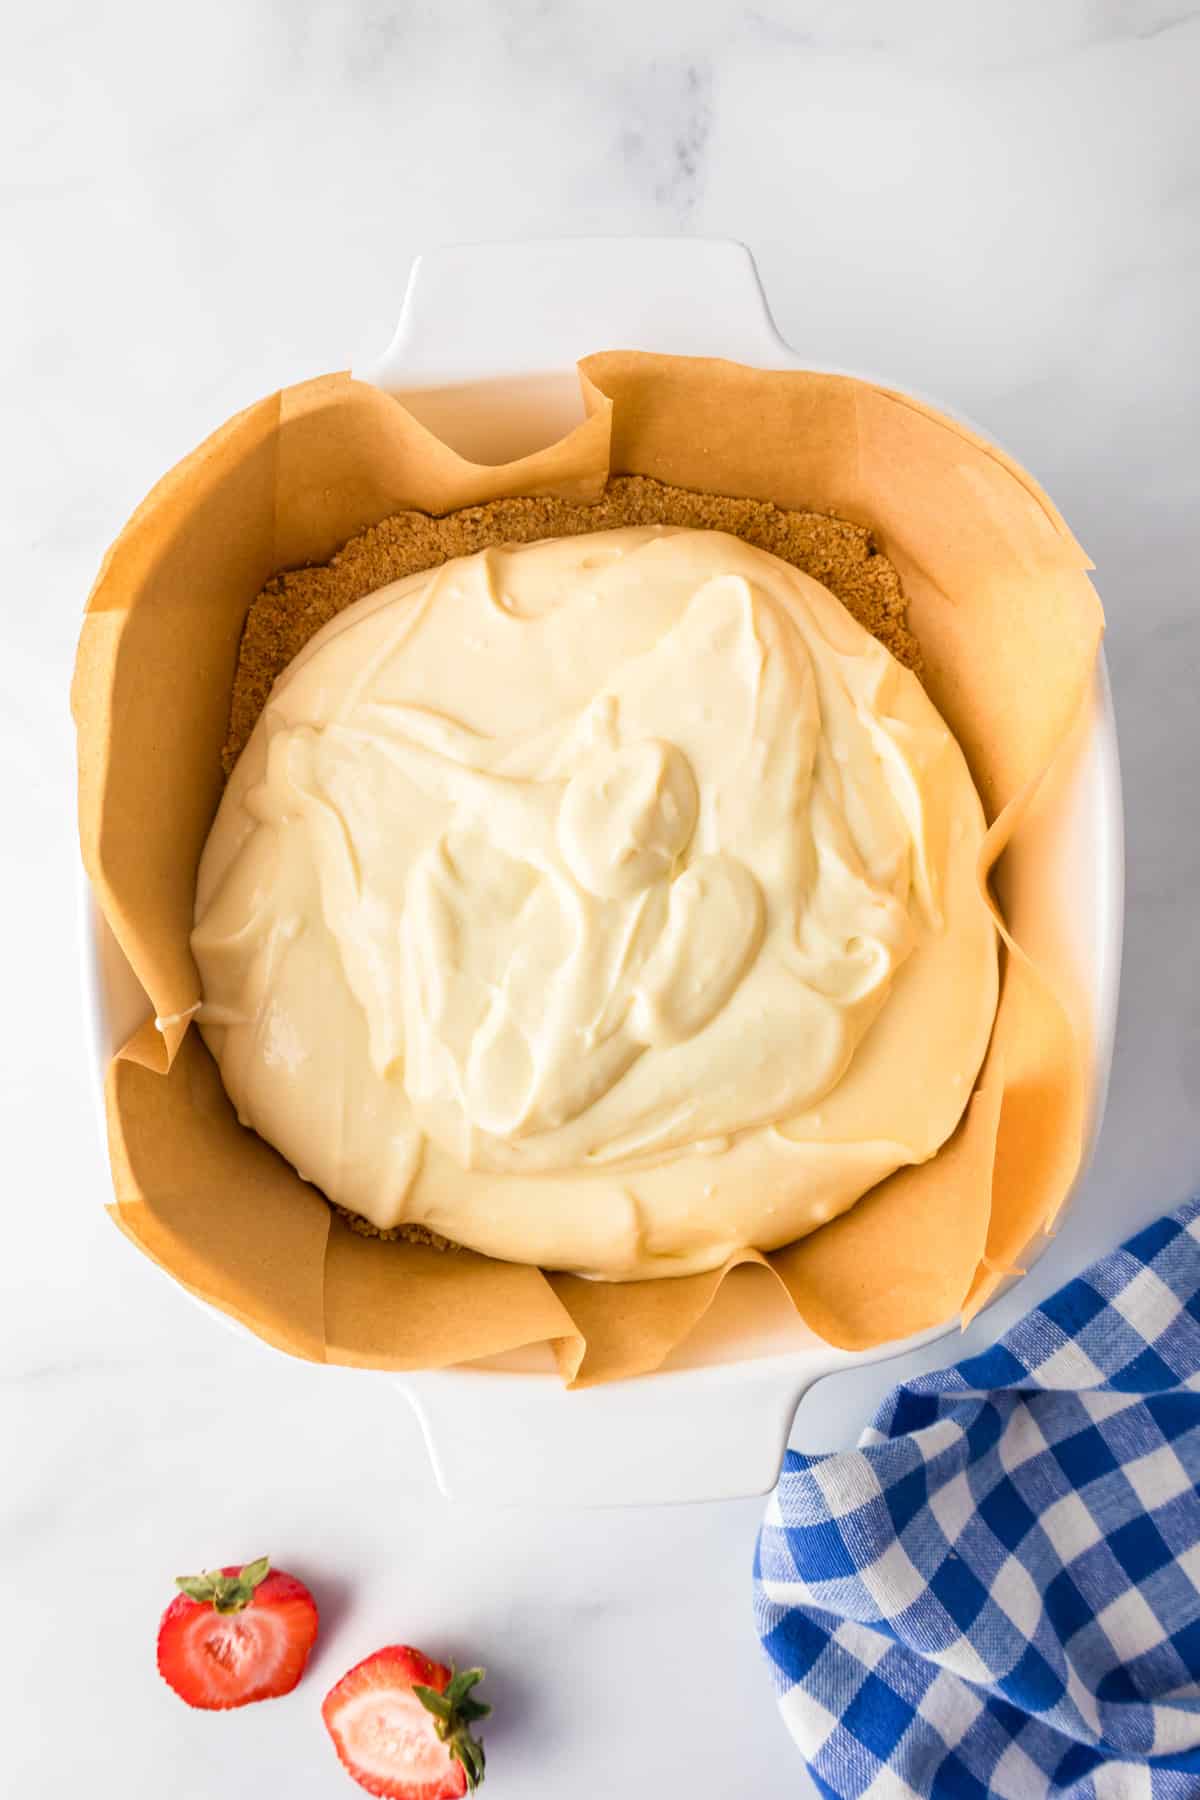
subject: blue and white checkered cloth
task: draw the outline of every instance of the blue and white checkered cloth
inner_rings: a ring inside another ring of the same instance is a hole
[[[756,1616],[786,1719],[820,1794],[842,1800],[1200,1800],[1200,1262],[1200,1199],[1134,1237],[1033,1312],[990,1351],[894,1390],[855,1451],[819,1456],[789,1453],[762,1530],[755,1562]]]

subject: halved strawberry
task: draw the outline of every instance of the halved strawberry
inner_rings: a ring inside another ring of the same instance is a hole
[[[355,1666],[328,1692],[321,1712],[343,1765],[358,1784],[382,1800],[453,1800],[477,1788],[484,1775],[484,1747],[471,1735],[470,1726],[490,1713],[490,1706],[475,1699],[471,1691],[485,1674],[479,1667],[457,1673],[409,1646],[397,1645],[382,1648]]]
[[[271,1571],[266,1557],[239,1568],[232,1566],[175,1581],[181,1591],[162,1615],[157,1642],[157,1667],[164,1680],[193,1708],[222,1710],[285,1694],[298,1684],[317,1633],[318,1615],[313,1597],[303,1583],[283,1571]]]

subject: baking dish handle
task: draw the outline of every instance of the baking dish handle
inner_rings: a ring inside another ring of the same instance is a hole
[[[449,1370],[405,1375],[401,1384],[421,1424],[439,1487],[452,1500],[572,1506],[643,1505],[742,1498],[767,1492],[775,1483],[797,1405],[812,1382],[844,1360],[822,1347],[822,1351],[669,1372],[568,1393],[551,1374],[514,1374],[477,1369]]]
[[[571,369],[579,358],[597,350],[625,348],[677,354],[723,356],[753,365],[779,367],[797,360],[774,326],[751,252],[742,244],[723,239],[613,237],[447,246],[423,252],[414,262],[395,335],[383,356],[356,364],[354,374],[393,393]]]

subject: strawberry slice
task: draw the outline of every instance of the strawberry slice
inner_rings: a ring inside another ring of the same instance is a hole
[[[477,1788],[484,1775],[484,1750],[469,1728],[492,1710],[471,1694],[485,1672],[477,1667],[457,1673],[409,1646],[397,1645],[382,1648],[355,1666],[328,1692],[321,1711],[343,1766],[359,1785],[382,1800],[453,1800]]]
[[[271,1571],[266,1557],[241,1567],[231,1566],[176,1580],[180,1592],[161,1616],[157,1645],[157,1668],[168,1685],[193,1708],[223,1710],[282,1695],[294,1689],[301,1676],[317,1633],[319,1613],[308,1587],[284,1571]]]

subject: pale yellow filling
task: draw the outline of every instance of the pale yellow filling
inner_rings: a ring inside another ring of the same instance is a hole
[[[697,1272],[746,1245],[773,1249],[837,1215],[895,1167],[932,1156],[960,1118],[985,1049],[998,997],[995,932],[974,876],[985,821],[962,755],[922,689],[820,584],[725,533],[648,526],[487,552],[399,582],[352,606],[317,635],[281,678],[228,784],[200,866],[193,945],[205,992],[200,1024],[240,1115],[331,1197],[383,1227],[414,1221],[489,1255],[614,1278]]]

